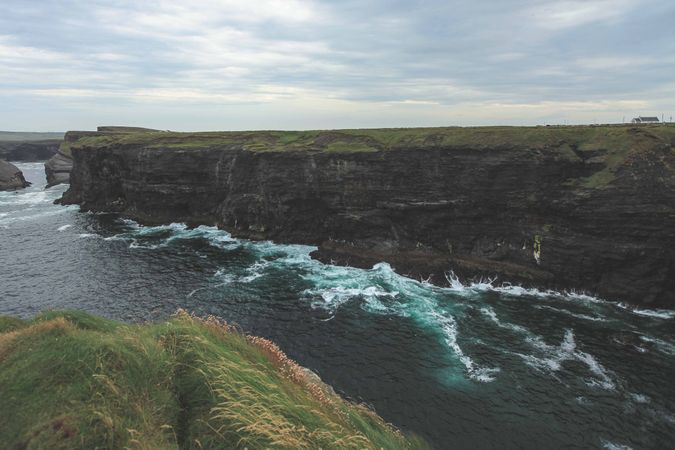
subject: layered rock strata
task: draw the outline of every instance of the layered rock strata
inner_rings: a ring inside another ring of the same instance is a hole
[[[64,194],[63,203],[79,203],[83,210],[114,211],[146,223],[181,221],[196,224],[215,224],[241,237],[318,245],[314,256],[322,261],[366,267],[384,260],[402,273],[443,284],[450,269],[462,277],[497,276],[499,281],[549,288],[582,290],[610,299],[646,305],[675,306],[675,127],[509,127],[223,133],[183,133],[123,131],[110,128],[98,132],[66,134],[74,160],[70,189]]]

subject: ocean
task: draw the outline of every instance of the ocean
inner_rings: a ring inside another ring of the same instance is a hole
[[[457,279],[448,267],[448,288],[401,276],[383,262],[368,270],[322,264],[308,257],[314,247],[235,239],[221,229],[203,226],[194,228],[178,223],[148,227],[112,214],[79,213],[79,207],[54,205],[67,186],[58,186],[45,190],[43,163],[17,163],[33,186],[18,192],[0,192],[0,314],[31,317],[46,309],[76,309],[129,322],[160,320],[182,308],[199,315],[218,315],[249,333],[272,339],[292,358],[314,371],[346,398],[368,404],[393,425],[423,436],[437,448],[597,448],[626,449],[667,448],[675,442],[675,311],[639,309],[582,293],[541,291],[509,285],[498,279],[469,283]]]

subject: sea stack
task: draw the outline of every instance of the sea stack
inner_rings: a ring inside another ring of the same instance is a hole
[[[21,189],[31,185],[24,177],[22,172],[17,167],[10,163],[2,160],[0,160],[0,191]]]

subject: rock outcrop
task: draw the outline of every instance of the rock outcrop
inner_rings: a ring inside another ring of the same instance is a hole
[[[2,160],[0,160],[0,191],[21,189],[29,186],[32,184],[24,179],[23,174],[17,167],[10,163]]]
[[[57,153],[45,163],[45,173],[47,180],[47,188],[62,183],[69,183],[70,173],[72,169],[73,163],[69,150],[64,150],[64,145],[62,144]]]
[[[367,267],[384,260],[401,272],[442,284],[449,269],[464,277],[499,275],[499,280],[534,286],[582,290],[610,299],[646,305],[675,306],[675,127],[604,126],[600,127],[511,127],[223,133],[185,133],[117,131],[113,129],[90,133],[67,133],[74,162],[70,187],[61,201],[80,204],[83,210],[112,211],[148,223],[179,221],[215,224],[241,237],[318,245],[314,256],[324,261]]]

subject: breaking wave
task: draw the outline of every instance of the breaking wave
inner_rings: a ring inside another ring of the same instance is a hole
[[[636,315],[645,317],[661,319],[671,319],[675,318],[675,310],[666,310],[658,309],[654,310],[632,307],[623,303],[618,303],[617,306],[622,309],[630,312]]]
[[[249,241],[232,238],[230,234],[215,227],[203,226],[191,228],[181,223],[147,227],[130,220],[122,219],[126,231],[104,239],[128,241],[130,248],[151,250],[164,248],[184,240],[204,239],[213,247],[224,249],[242,249],[255,255],[254,261],[240,269],[219,270],[213,276],[214,284],[190,292],[187,296],[192,297],[203,290],[217,289],[230,285],[255,283],[277,269],[293,271],[310,286],[302,292],[312,308],[327,311],[329,321],[347,304],[353,304],[371,314],[396,316],[413,320],[428,332],[435,333],[461,365],[469,379],[479,382],[493,382],[504,368],[494,364],[480,362],[459,342],[471,340],[470,336],[463,337],[458,330],[466,309],[476,308],[495,326],[517,335],[529,348],[529,352],[513,351],[505,344],[502,352],[514,354],[530,368],[553,375],[563,369],[567,361],[576,361],[586,367],[587,373],[584,382],[590,387],[613,390],[617,387],[609,371],[591,354],[579,349],[572,329],[564,330],[563,338],[559,345],[548,345],[543,338],[522,325],[500,320],[492,306],[478,304],[481,294],[492,292],[515,299],[528,299],[536,310],[551,311],[577,319],[601,323],[609,320],[597,312],[598,307],[614,307],[618,305],[581,293],[551,291],[506,284],[496,285],[494,279],[490,279],[464,284],[451,272],[447,273],[448,286],[441,287],[399,275],[386,263],[379,263],[369,269],[327,265],[312,259],[309,254],[316,247],[297,245],[282,245],[267,241]],[[670,316],[672,312],[640,310],[631,312],[652,317],[662,318]],[[586,308],[589,313],[575,312],[560,306],[559,302],[572,302],[579,308]]]

